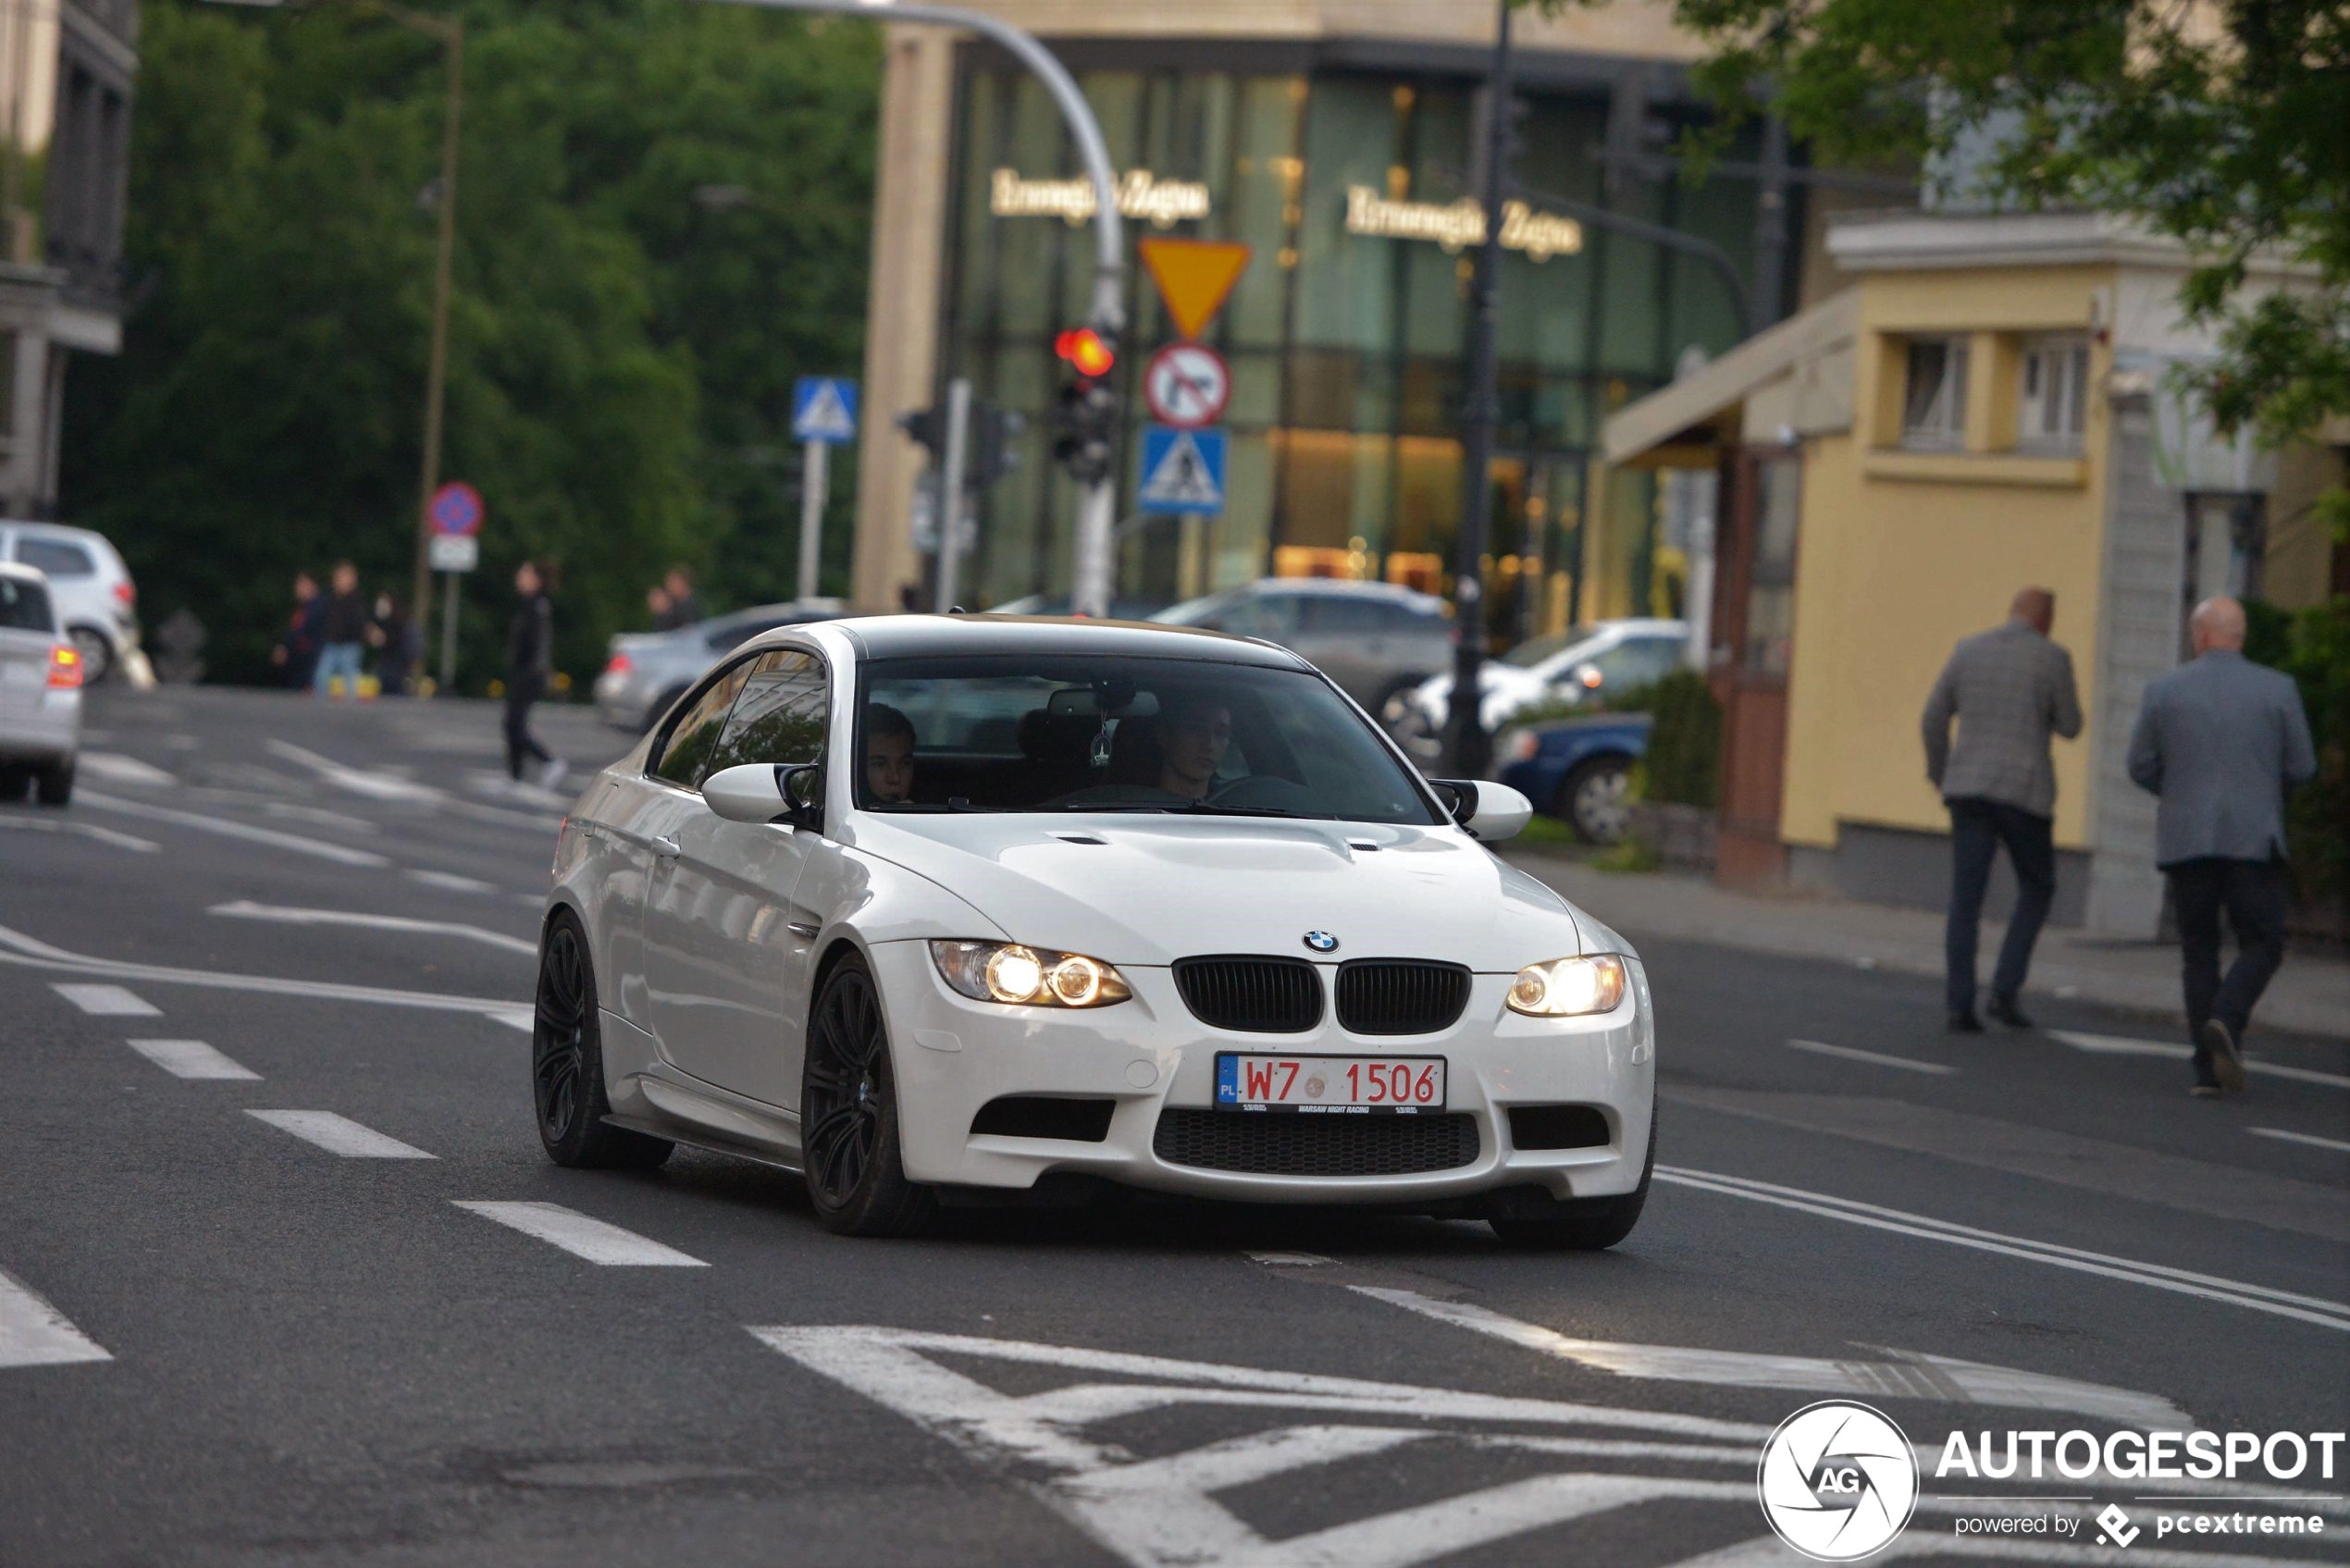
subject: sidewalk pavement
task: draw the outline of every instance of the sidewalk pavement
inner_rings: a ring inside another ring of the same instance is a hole
[[[1761,894],[1731,892],[1693,875],[1606,872],[1565,857],[1521,852],[1506,858],[1637,943],[1645,937],[1686,941],[1940,977],[1944,971],[1944,918],[1941,912],[1851,901],[1811,893]],[[2047,926],[2037,945],[2027,992],[2092,1001],[2162,1016],[2183,1033],[2178,950],[2169,944],[2123,942]],[[2258,1024],[2336,1040],[2350,1036],[2350,960],[2292,947],[2254,1016]],[[1986,968],[2004,934],[2004,923],[1985,920],[1979,946]]]

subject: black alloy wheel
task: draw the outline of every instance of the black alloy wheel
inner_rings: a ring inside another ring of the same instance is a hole
[[[813,1009],[805,1062],[801,1110],[804,1180],[820,1221],[837,1233],[861,1236],[906,1235],[917,1229],[931,1216],[933,1193],[907,1180],[902,1167],[896,1088],[878,991],[861,957],[848,957],[830,973]]]
[[[564,908],[550,919],[542,941],[533,1025],[533,1097],[542,1142],[556,1164],[571,1167],[650,1169],[664,1162],[674,1148],[671,1142],[607,1124],[603,1118],[611,1110],[605,1089],[595,986],[585,934],[575,916]]]

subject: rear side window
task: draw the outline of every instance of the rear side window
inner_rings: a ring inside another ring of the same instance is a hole
[[[56,628],[47,594],[42,585],[10,576],[0,576],[0,629],[17,630],[53,634]]]
[[[54,577],[89,576],[95,574],[96,566],[91,552],[80,545],[56,539],[22,537],[17,542],[16,558],[20,563],[33,567]]]
[[[818,660],[804,652],[775,649],[754,660],[705,772],[747,763],[806,764],[822,761],[827,723],[827,690],[823,668]]]
[[[731,667],[705,686],[697,698],[689,701],[663,741],[659,757],[652,769],[653,775],[688,789],[697,789],[707,772],[723,734],[727,715],[750,670],[752,661],[747,660]]]

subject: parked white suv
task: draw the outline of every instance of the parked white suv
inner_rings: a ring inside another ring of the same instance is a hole
[[[62,632],[41,572],[0,561],[0,803],[20,800],[27,782],[35,783],[42,805],[63,806],[70,800],[79,742],[81,701],[81,656]]]
[[[135,652],[139,642],[135,586],[122,558],[100,533],[57,524],[0,520],[0,560],[31,567],[44,574],[58,621],[80,655],[83,678],[92,685],[108,678]]]

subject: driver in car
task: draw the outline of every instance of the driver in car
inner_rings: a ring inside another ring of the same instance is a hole
[[[1211,698],[1194,695],[1179,698],[1155,722],[1163,755],[1159,789],[1188,799],[1206,799],[1233,738],[1230,707]]]
[[[877,803],[886,805],[909,803],[913,784],[916,733],[907,714],[887,704],[872,703],[867,708],[863,728],[863,761],[866,785]]]

